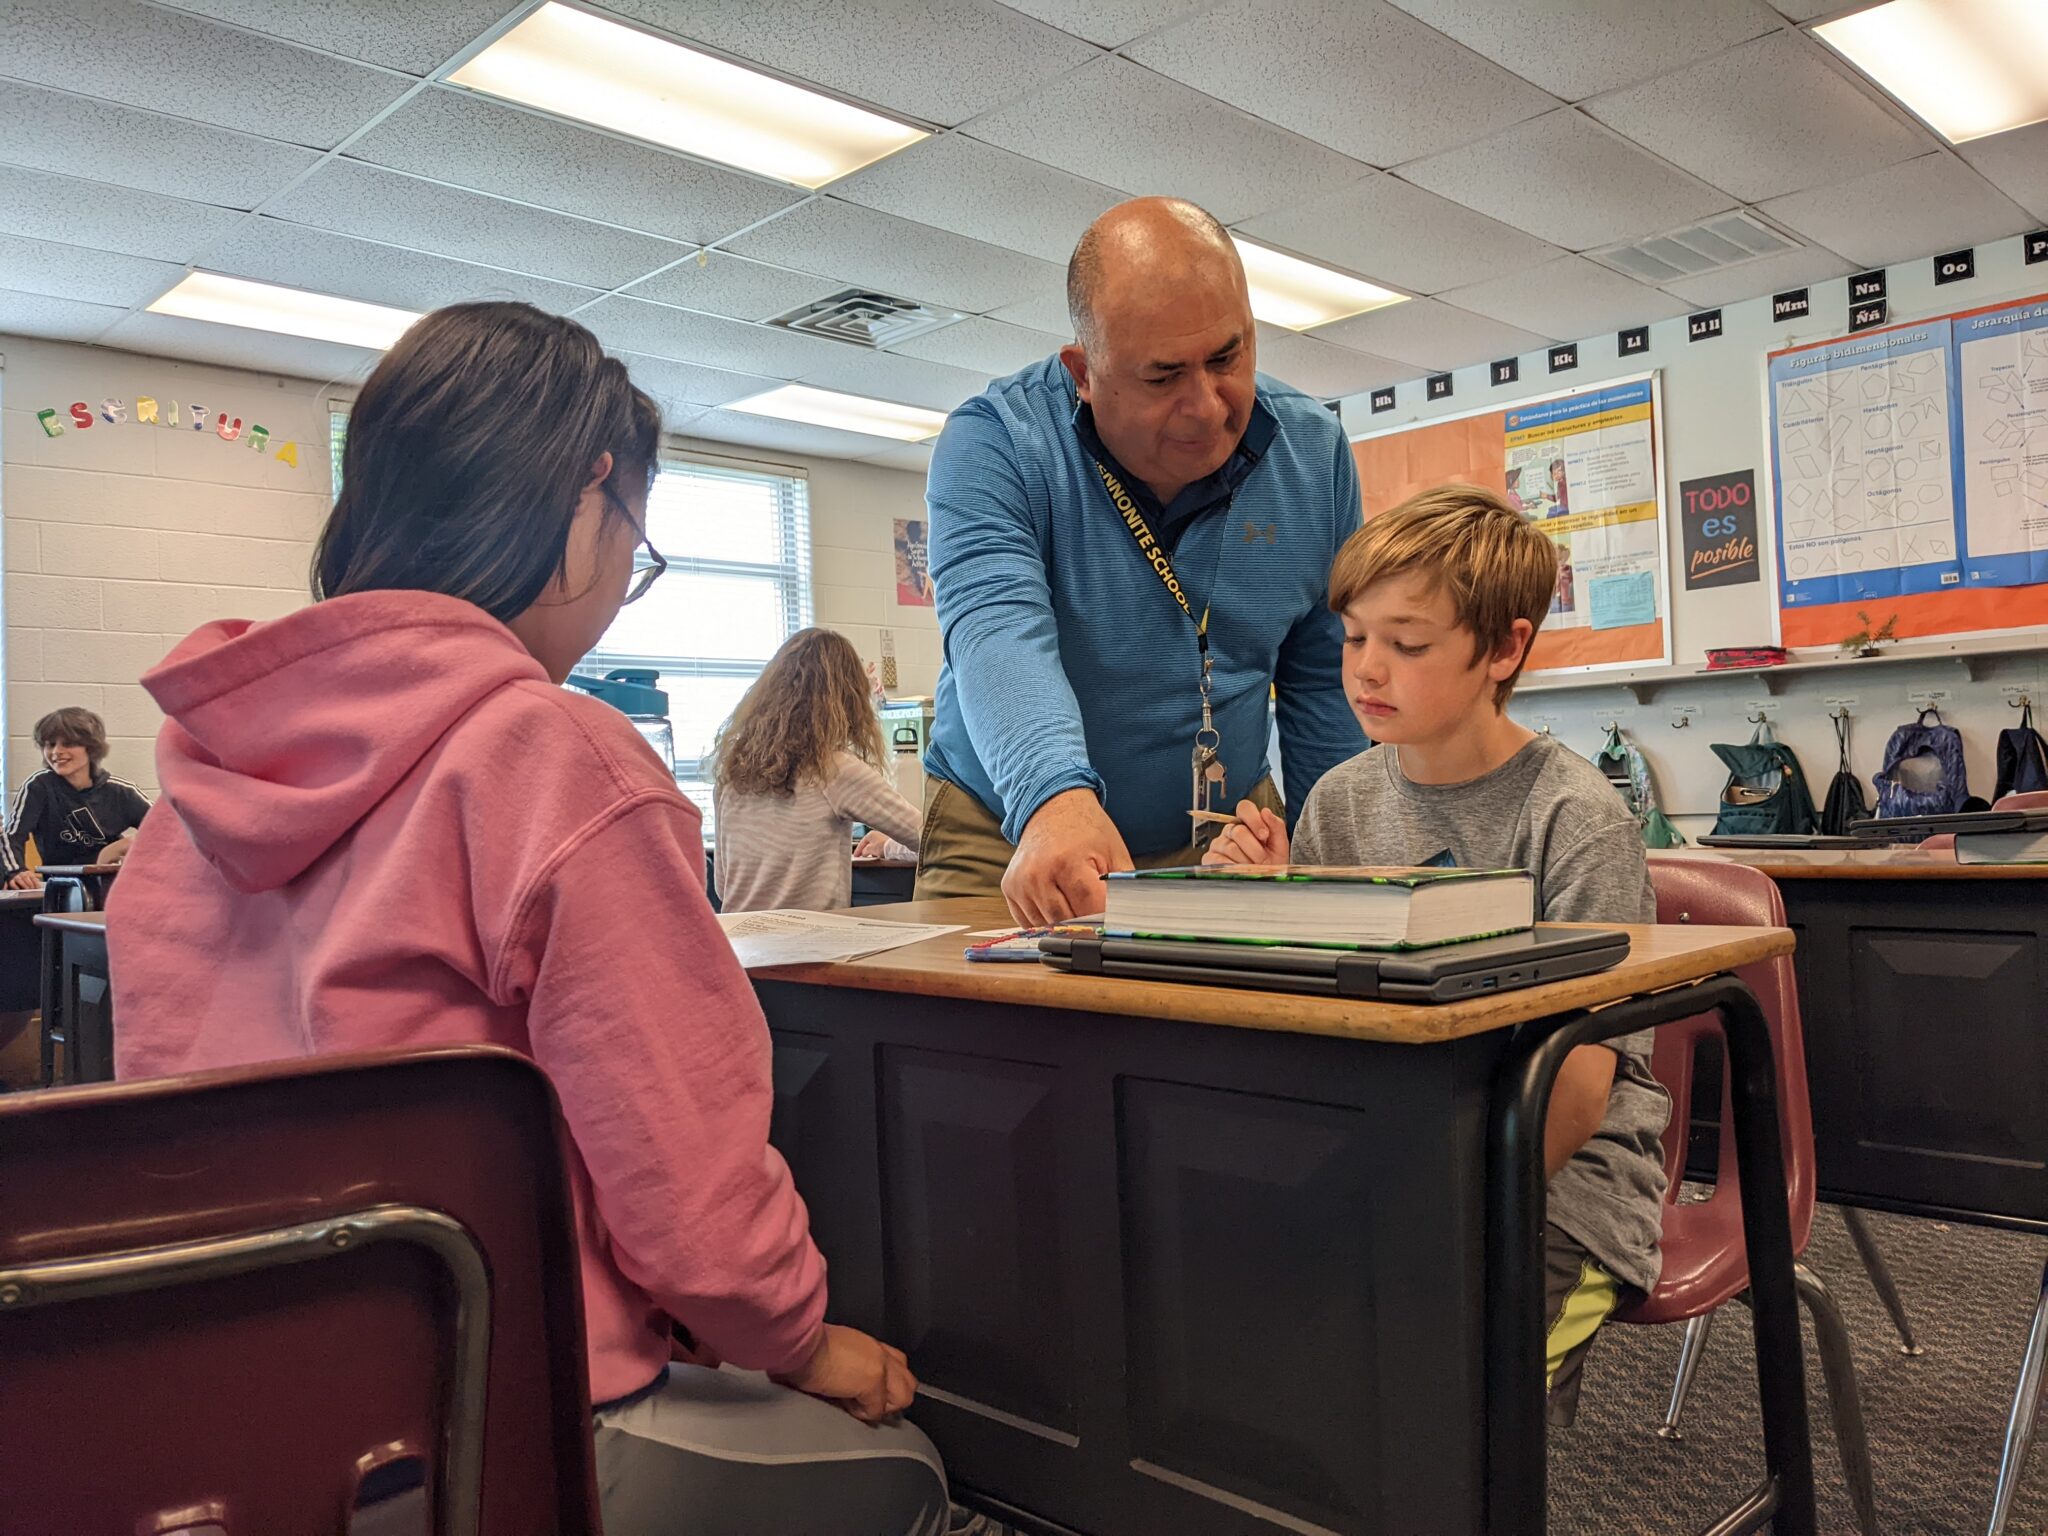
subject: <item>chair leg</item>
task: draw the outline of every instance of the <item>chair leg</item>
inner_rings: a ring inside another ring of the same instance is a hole
[[[2044,1268],[2041,1290],[2022,1363],[2006,1435],[1987,1536],[2003,1536],[2034,1434],[2035,1422],[2048,1382],[2044,1382],[2044,1357],[2048,1357],[2048,1268]]]
[[[1803,1264],[1794,1265],[1796,1292],[1813,1317],[1828,1400],[1846,1482],[1861,1536],[1879,1536],[1871,1459],[1857,1385],[1847,1327],[1833,1298],[1819,1277]]]
[[[1678,1424],[1700,1360],[1704,1354],[1715,1312],[1709,1311],[1687,1320],[1671,1395],[1664,1421],[1656,1431],[1658,1437],[1673,1441],[1682,1440]]]
[[[1842,1207],[1843,1220],[1871,1282],[1890,1317],[1899,1336],[1899,1351],[1906,1356],[1921,1356],[1925,1351],[1917,1342],[1901,1298],[1888,1266],[1870,1233],[1864,1213],[1855,1207]]]

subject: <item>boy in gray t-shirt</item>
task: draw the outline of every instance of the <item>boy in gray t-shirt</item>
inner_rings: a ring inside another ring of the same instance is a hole
[[[1331,573],[1329,604],[1345,620],[1344,679],[1354,711],[1377,746],[1329,771],[1310,791],[1290,847],[1284,819],[1243,801],[1204,862],[1524,868],[1534,874],[1540,919],[1626,924],[1655,922],[1655,901],[1637,825],[1624,802],[1591,763],[1512,721],[1504,707],[1555,592],[1557,557],[1553,542],[1491,491],[1448,485],[1369,520],[1341,549]],[[1548,1189],[1546,1239],[1547,1364],[1552,1419],[1570,1422],[1584,1353],[1626,1286],[1646,1292],[1657,1283],[1664,1179],[1661,1146],[1670,1100],[1649,1070],[1651,1033],[1571,1051],[1557,1080],[1544,1130]]]

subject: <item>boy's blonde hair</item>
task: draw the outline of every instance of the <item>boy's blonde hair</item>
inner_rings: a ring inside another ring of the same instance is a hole
[[[1548,615],[1558,582],[1559,557],[1557,544],[1493,490],[1454,483],[1426,491],[1367,521],[1340,549],[1330,573],[1328,606],[1339,614],[1370,586],[1394,576],[1420,575],[1449,596],[1458,623],[1473,633],[1475,666],[1509,639],[1515,619],[1527,619],[1536,631]],[[1496,707],[1506,705],[1521,671],[1521,666],[1495,686]]]

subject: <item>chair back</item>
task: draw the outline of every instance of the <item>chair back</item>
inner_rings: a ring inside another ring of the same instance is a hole
[[[378,1536],[597,1536],[577,1245],[555,1096],[533,1063],[509,1051],[463,1047],[305,1060],[175,1078],[95,1085],[0,1097],[0,1478],[7,1530],[256,1536],[285,1531]]]
[[[1793,1251],[1802,1253],[1810,1235],[1815,1197],[1815,1148],[1794,961],[1787,955],[1753,963],[1736,971],[1757,997],[1770,1028],[1776,1073]],[[1775,882],[1758,870],[1718,860],[1650,859],[1659,923],[1772,927],[1788,926],[1783,902]],[[1672,1096],[1672,1114],[1664,1138],[1668,1204],[1676,1201],[1685,1165],[1697,1045],[1705,1039],[1720,1040],[1718,1019],[1708,1013],[1657,1030],[1651,1070]],[[1740,1201],[1731,1102],[1724,1070],[1715,1200]]]

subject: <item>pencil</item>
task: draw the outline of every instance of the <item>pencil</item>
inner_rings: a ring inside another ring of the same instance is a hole
[[[1205,810],[1192,810],[1188,813],[1194,822],[1222,825],[1239,825],[1239,818],[1232,814]]]

